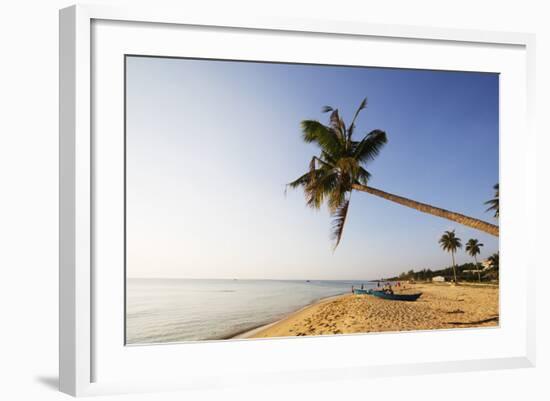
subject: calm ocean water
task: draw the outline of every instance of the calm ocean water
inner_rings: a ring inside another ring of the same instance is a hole
[[[373,283],[354,281],[310,281],[240,280],[199,280],[177,279],[127,279],[127,313],[126,340],[128,344],[134,344],[225,339],[244,331],[278,320],[286,315],[320,299],[350,292],[352,285],[360,286],[363,282],[366,288],[372,287]]]

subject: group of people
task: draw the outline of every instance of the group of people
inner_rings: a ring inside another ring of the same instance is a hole
[[[385,285],[384,284],[380,290],[380,282],[377,282],[377,288],[379,288],[379,290],[386,293],[393,294],[394,292],[392,286],[390,282],[386,282]],[[395,285],[400,286],[400,284],[399,282]]]
[[[354,285],[352,285],[351,288],[351,293],[353,294],[355,289]],[[361,284],[360,289],[363,290],[364,290],[364,284]]]
[[[395,294],[392,286],[390,282],[386,282],[381,288],[381,283],[379,280],[377,283],[377,290],[391,294]],[[401,283],[399,282],[400,281],[396,282],[395,287],[401,287]],[[355,288],[352,284],[351,288],[351,292],[354,293]],[[364,291],[364,284],[361,284],[360,289]]]

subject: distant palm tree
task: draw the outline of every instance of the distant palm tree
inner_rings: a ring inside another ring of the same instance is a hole
[[[461,240],[460,238],[456,237],[454,230],[450,231],[445,231],[441,238],[439,239],[439,243],[443,250],[451,253],[452,257],[452,265],[454,277],[454,282],[457,283],[456,269],[456,265],[454,255],[457,250],[462,247]]]
[[[466,244],[465,249],[468,253],[468,254],[474,258],[476,269],[478,274],[478,278],[479,282],[481,282],[480,273],[480,271],[477,260],[477,255],[480,254],[481,250],[480,248],[484,245],[481,243],[476,239],[469,239],[467,243]]]
[[[312,157],[307,172],[294,181],[287,185],[292,188],[302,187],[306,196],[306,204],[313,208],[319,208],[325,200],[334,219],[332,236],[337,247],[341,239],[349,207],[352,190],[366,192],[408,207],[443,218],[498,236],[499,232],[499,227],[481,220],[470,217],[379,190],[368,185],[371,175],[363,166],[375,158],[387,142],[386,132],[376,129],[365,135],[359,142],[352,139],[356,127],[355,123],[358,116],[367,104],[367,100],[363,99],[350,124],[347,128],[337,109],[325,105],[322,111],[326,113],[330,112],[329,124],[325,125],[315,120],[305,120],[301,122],[303,140],[307,143],[315,143],[320,149],[320,155]]]
[[[489,211],[493,210],[494,212],[494,216],[495,218],[499,218],[499,185],[498,183],[493,186],[493,188],[495,192],[494,198],[493,198],[483,204],[490,205],[490,207],[485,211]]]
[[[497,252],[490,256],[488,259],[490,267],[494,269],[499,270],[499,253]]]

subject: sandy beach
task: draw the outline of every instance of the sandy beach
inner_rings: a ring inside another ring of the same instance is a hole
[[[357,295],[349,294],[324,300],[304,308],[275,323],[241,334],[238,338],[256,338],[298,336],[344,334],[392,331],[401,331],[495,326],[499,325],[499,295],[498,286],[463,284],[457,286],[427,283],[425,284],[407,284],[398,292],[405,293],[423,292],[422,296],[415,302],[405,302],[385,300],[368,295]]]

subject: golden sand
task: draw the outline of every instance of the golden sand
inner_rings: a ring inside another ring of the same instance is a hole
[[[395,301],[380,299],[370,295],[345,295],[325,300],[307,307],[273,324],[252,331],[241,337],[256,338],[291,336],[322,335],[362,333],[388,331],[401,331],[471,327],[498,326],[499,312],[499,292],[497,286],[472,285],[457,285],[431,284],[408,284],[399,292],[404,293],[423,292],[422,296],[415,302]]]

